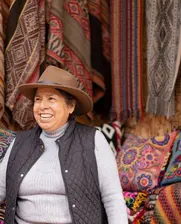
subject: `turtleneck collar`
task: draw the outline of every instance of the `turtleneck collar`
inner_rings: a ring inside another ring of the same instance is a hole
[[[64,135],[65,132],[69,124],[69,122],[66,123],[66,124],[59,128],[54,131],[48,132],[44,130],[42,130],[42,133],[45,137],[50,138],[58,138]]]

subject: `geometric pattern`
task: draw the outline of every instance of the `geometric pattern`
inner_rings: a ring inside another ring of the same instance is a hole
[[[67,10],[67,11],[71,17],[72,17],[79,23],[82,28],[84,32],[85,37],[89,40],[90,40],[90,35],[89,18],[87,6],[87,1],[68,0],[66,0],[64,4],[64,9]]]
[[[92,94],[92,83],[88,69],[87,69],[82,61],[75,52],[68,47],[64,42],[64,37],[63,30],[64,28],[63,23],[58,16],[53,14],[53,10],[51,10],[49,22],[49,27],[50,31],[49,33],[47,54],[48,56],[48,64],[53,64],[59,67],[62,67],[70,72],[75,75],[77,81],[81,87],[81,89],[82,89],[89,93],[90,97]],[[70,7],[69,12],[72,6],[73,8],[73,2]],[[74,11],[74,18],[76,14]],[[77,9],[77,7],[74,8]]]
[[[154,212],[150,222],[152,224],[157,224],[166,223],[175,224],[179,224],[181,219],[181,196],[180,183],[176,183],[165,187],[159,194],[154,208]]]
[[[92,83],[90,69],[90,34],[89,21],[86,3],[86,1],[78,1],[73,0],[69,1],[65,1],[59,4],[58,2],[54,1],[49,5],[49,13],[48,24],[49,26],[48,35],[47,64],[53,64],[58,67],[60,67],[72,73],[76,78],[81,88],[87,92],[92,97]],[[76,34],[74,28],[74,27],[76,27]],[[64,21],[70,21],[66,23]],[[76,38],[72,38],[73,35]]]
[[[86,91],[91,97],[92,95],[92,81],[89,73],[85,66],[82,62],[77,56],[69,47],[65,45],[64,49],[65,57],[65,68],[67,68],[70,72],[76,76],[77,80],[78,81],[81,88],[82,89]]]
[[[147,24],[147,29],[148,53],[147,57],[148,59],[147,63],[148,69],[148,82],[149,90],[147,104],[147,111],[156,114],[169,115],[173,115],[174,111],[173,104],[173,92],[177,76],[176,66],[176,62],[178,55],[178,43],[180,32],[180,26],[181,4],[180,0],[147,0],[146,8]],[[169,111],[169,106],[172,106],[171,111]]]
[[[124,133],[123,125],[118,121],[114,121],[111,123],[104,123],[104,124],[100,126],[96,126],[97,129],[102,132],[102,133],[106,139],[116,158],[118,152],[120,151],[121,145],[122,137]]]
[[[18,98],[19,93],[18,88],[19,84],[35,81],[39,78],[40,71],[36,68],[39,68],[41,63],[44,59],[45,51],[45,14],[44,1],[28,0],[23,3],[23,5],[18,5],[17,1],[13,2],[11,8],[8,20],[7,35],[7,45],[5,51],[6,73],[6,105],[11,111],[14,108],[17,100],[22,100],[20,105],[13,113],[14,117],[16,117],[18,123],[22,126],[25,121],[24,118],[23,105],[24,105],[23,101],[24,97]],[[21,118],[17,116],[16,112],[21,115]],[[21,11],[18,15],[18,11],[21,7]],[[28,111],[25,112],[28,113]]]

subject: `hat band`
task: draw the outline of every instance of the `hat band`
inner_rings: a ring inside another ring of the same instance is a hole
[[[53,85],[62,85],[60,84],[55,82],[47,81],[39,81],[37,82],[41,84],[45,84],[50,85],[48,84]]]
[[[36,83],[40,84],[49,85],[53,85],[66,86],[73,87],[73,88],[77,88],[76,84],[74,83],[71,84],[73,86],[69,86],[71,85],[66,83],[64,83],[60,84],[60,83],[48,81],[44,80],[46,81],[41,81],[41,80]]]

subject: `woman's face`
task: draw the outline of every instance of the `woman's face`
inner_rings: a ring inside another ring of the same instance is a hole
[[[49,87],[38,88],[35,95],[34,102],[33,110],[35,119],[40,127],[44,130],[47,131],[54,131],[64,125],[68,120],[70,114],[72,114],[75,108],[75,104],[70,106],[69,104],[68,106],[63,95],[57,90],[53,88]]]

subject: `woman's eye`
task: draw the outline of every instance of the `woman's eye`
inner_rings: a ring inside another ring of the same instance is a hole
[[[49,98],[50,101],[54,101],[56,99],[53,97],[49,97]]]
[[[40,100],[40,98],[36,98],[35,97],[34,102],[39,102]]]

